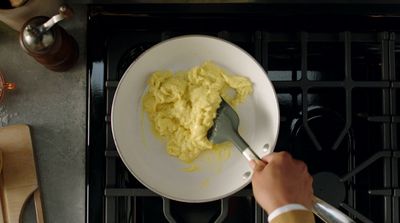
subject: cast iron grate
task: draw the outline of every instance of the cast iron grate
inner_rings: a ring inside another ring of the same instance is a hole
[[[103,222],[266,222],[267,216],[254,200],[250,185],[231,197],[204,204],[188,204],[172,201],[153,193],[137,181],[129,172],[121,161],[114,145],[110,124],[110,114],[112,101],[118,81],[129,64],[142,52],[155,43],[179,35],[197,33],[218,36],[239,45],[255,57],[266,70],[276,89],[281,109],[281,128],[276,150],[288,150],[296,157],[305,161],[315,179],[315,193],[348,214],[359,222],[400,222],[399,211],[399,164],[398,131],[400,116],[398,99],[400,82],[400,71],[398,67],[400,55],[400,45],[394,32],[310,32],[295,32],[267,31],[260,29],[237,31],[238,30],[184,31],[143,30],[110,28],[113,34],[104,34],[104,39],[91,44],[93,52],[96,47],[104,47],[97,60],[93,56],[90,80],[90,103],[95,104],[97,100],[104,100],[103,111],[92,114],[90,122],[99,122],[100,129],[90,124],[89,135],[93,138],[100,135],[92,132],[103,130],[105,149],[96,159],[104,159],[104,169],[95,174],[104,174],[104,197],[98,201],[104,203]],[[100,89],[103,99],[96,98],[96,92]],[[96,33],[96,25],[92,25],[93,33]],[[89,211],[96,205],[89,206]]]

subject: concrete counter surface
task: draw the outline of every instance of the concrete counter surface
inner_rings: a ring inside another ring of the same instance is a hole
[[[48,70],[23,51],[19,44],[18,37],[19,33],[0,22],[0,68],[4,74],[6,81],[16,83],[17,87],[15,91],[6,93],[5,99],[0,105],[0,126],[24,123],[30,126],[34,150],[36,156],[39,181],[41,189],[45,219],[47,223],[73,223],[85,222],[85,160],[86,138],[86,11],[86,5],[69,5],[74,9],[75,15],[70,19],[62,22],[61,25],[77,40],[79,47],[79,58],[77,64],[71,69],[66,72],[57,73]],[[23,222],[35,222],[35,216],[33,203],[30,199],[23,214]]]

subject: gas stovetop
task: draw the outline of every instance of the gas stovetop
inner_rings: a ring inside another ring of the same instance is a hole
[[[232,196],[213,202],[198,204],[181,203],[161,197],[149,190],[135,179],[125,167],[116,150],[111,133],[110,118],[112,99],[119,80],[135,58],[154,44],[172,37],[188,34],[202,34],[214,36],[233,42],[254,56],[267,72],[277,92],[281,113],[281,126],[275,151],[287,150],[295,157],[306,162],[313,177],[315,194],[340,209],[358,222],[400,223],[399,152],[398,146],[400,115],[400,89],[400,28],[400,6],[378,6],[372,9],[364,6],[352,6],[340,11],[340,5],[315,5],[309,8],[305,5],[205,4],[180,4],[158,5],[135,4],[131,5],[94,5],[89,7],[88,34],[88,108],[87,187],[87,222],[266,222],[267,215],[255,201],[250,185]]]

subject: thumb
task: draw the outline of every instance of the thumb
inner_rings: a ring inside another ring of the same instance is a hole
[[[250,166],[253,170],[254,171],[256,172],[261,171],[263,170],[267,163],[263,162],[265,161],[259,160],[251,160],[249,163]]]

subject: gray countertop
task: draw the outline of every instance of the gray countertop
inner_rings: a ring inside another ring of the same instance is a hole
[[[3,72],[7,81],[16,83],[17,89],[7,94],[4,102],[0,104],[0,125],[3,126],[20,123],[24,123],[30,125],[34,150],[37,160],[37,165],[40,187],[42,193],[44,213],[46,222],[56,223],[71,222],[77,223],[85,221],[85,173],[86,115],[86,6],[80,5],[71,5],[75,12],[75,16],[68,21],[63,21],[62,26],[78,41],[80,53],[78,63],[67,72],[59,73],[49,71],[24,52],[18,43],[18,33],[0,22],[0,68]],[[35,222],[33,202],[29,201],[23,215],[24,222]]]

